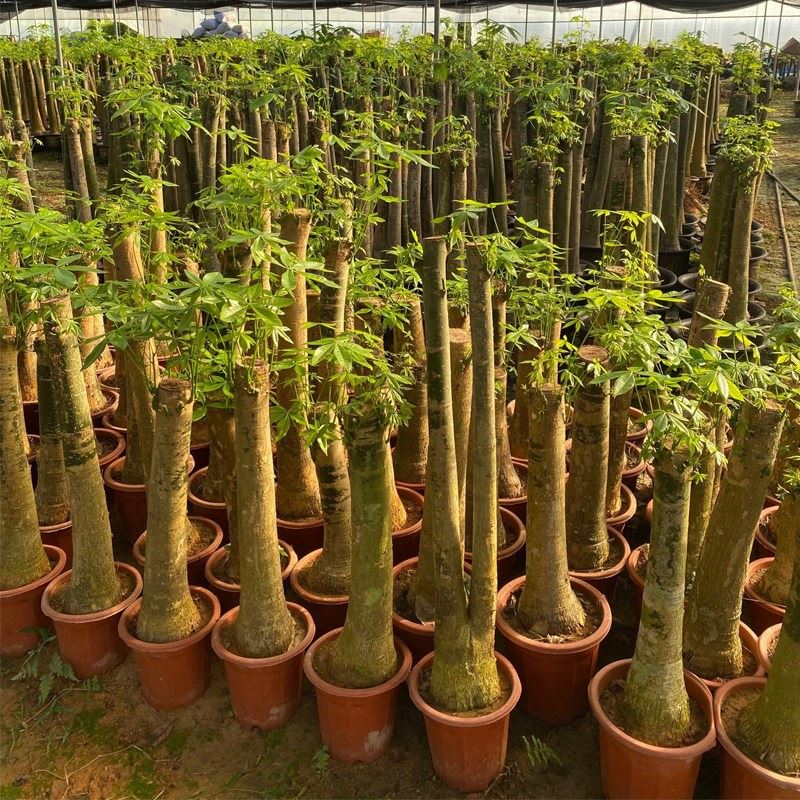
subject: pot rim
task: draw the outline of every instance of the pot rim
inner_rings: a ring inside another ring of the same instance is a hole
[[[116,440],[116,444],[112,452],[101,458],[98,453],[98,460],[103,469],[107,465],[114,462],[124,452],[126,445],[125,439],[121,433],[111,428],[107,428],[100,426],[93,427],[95,438],[100,438],[104,436],[107,438],[112,438]]]
[[[635,586],[643,590],[645,582],[641,577],[636,570],[640,556],[642,556],[643,548],[650,543],[643,543],[632,550],[626,562],[626,566],[628,577]]]
[[[652,427],[652,421],[648,420],[645,425],[643,430],[633,432],[626,435],[626,442],[635,444],[638,441],[643,440]],[[641,409],[631,406],[628,413],[629,419],[637,420],[646,415]]]
[[[566,655],[585,651],[599,644],[610,632],[612,621],[612,613],[607,599],[599,590],[584,581],[570,575],[569,580],[572,587],[580,589],[585,595],[589,595],[602,612],[602,619],[597,629],[586,637],[572,642],[553,643],[535,640],[516,630],[507,622],[502,613],[511,595],[526,583],[526,576],[521,576],[504,585],[498,592],[496,602],[496,626],[502,635],[515,644],[525,649],[545,654]]]
[[[393,690],[405,681],[411,669],[412,655],[407,645],[397,636],[392,637],[400,663],[395,674],[385,682],[374,687],[358,689],[351,689],[335,685],[324,680],[316,671],[313,666],[314,656],[319,646],[333,639],[342,632],[343,627],[338,627],[316,639],[306,651],[303,662],[303,670],[310,683],[317,689],[334,696],[345,697],[352,699],[367,699]]]
[[[114,564],[117,570],[121,569],[134,578],[134,586],[130,593],[124,598],[109,608],[86,614],[70,614],[58,611],[50,605],[49,599],[53,591],[69,581],[73,569],[61,573],[46,587],[41,600],[41,607],[44,614],[54,621],[72,624],[89,624],[101,621],[122,612],[139,598],[142,590],[143,582],[142,577],[137,569],[133,566],[116,560]]]
[[[340,605],[349,602],[349,595],[329,596],[331,595],[321,595],[308,589],[301,584],[298,577],[298,572],[303,568],[312,564],[323,552],[323,548],[319,548],[312,551],[296,561],[289,575],[290,584],[292,588],[302,600],[308,601],[320,605]]]
[[[693,686],[701,698],[694,698],[705,714],[708,726],[708,730],[701,740],[690,745],[679,747],[664,747],[643,742],[626,733],[607,717],[600,702],[601,684],[603,688],[614,679],[626,676],[633,659],[623,659],[611,663],[600,669],[592,678],[589,685],[589,700],[591,709],[601,728],[625,747],[643,755],[657,754],[665,758],[684,759],[688,756],[700,756],[714,747],[716,740],[716,729],[713,711],[713,698],[711,692],[701,679],[686,669],[683,670],[685,683]]]
[[[287,520],[277,517],[277,525],[286,528],[290,530],[301,531],[309,530],[313,528],[319,527],[324,525],[324,521],[322,517],[314,518],[301,522]]]
[[[39,578],[22,586],[3,590],[0,590],[0,600],[4,601],[23,594],[37,590],[40,586],[50,583],[60,575],[66,565],[66,554],[62,549],[53,545],[42,544],[50,564],[54,558],[56,562],[49,571]]]
[[[497,559],[510,557],[524,546],[526,541],[526,528],[522,520],[510,509],[500,505],[499,510],[501,518],[510,520],[517,532],[517,536],[513,542],[497,551]],[[472,551],[464,551],[464,557],[465,562],[472,563]]]
[[[761,531],[761,523],[776,512],[780,506],[780,504],[776,505],[768,505],[763,508],[759,514],[759,520],[756,526],[755,533],[755,537],[758,541],[765,549],[774,554],[775,550],[775,544],[769,541]]]
[[[286,601],[286,606],[295,617],[300,617],[306,626],[306,632],[301,641],[284,653],[275,656],[260,658],[255,658],[238,655],[227,648],[223,643],[221,637],[223,629],[234,623],[239,611],[239,605],[219,617],[214,626],[211,635],[211,643],[213,651],[223,661],[230,662],[238,668],[251,669],[262,669],[278,665],[293,658],[307,648],[313,639],[316,631],[313,619],[307,609],[295,603]]]
[[[622,533],[611,525],[607,525],[608,534],[621,541],[623,546],[623,553],[621,559],[611,567],[601,570],[589,571],[569,570],[570,577],[574,577],[586,581],[613,577],[623,571],[625,568],[631,552],[629,543]]]
[[[406,631],[416,634],[433,636],[435,628],[435,623],[430,623],[426,624],[409,620],[399,614],[393,608],[392,617],[393,626],[396,626]],[[401,572],[409,569],[419,563],[419,556],[415,556],[401,562],[393,567],[392,572],[393,589],[395,579]]]
[[[624,498],[619,511],[612,516],[606,518],[606,522],[607,526],[612,527],[621,523],[626,523],[635,515],[637,504],[636,497],[629,487],[622,483],[620,486],[620,495]]]
[[[768,567],[774,560],[774,556],[753,560],[747,565],[745,584],[744,589],[746,598],[760,604],[762,608],[777,615],[785,616],[786,607],[772,602],[768,600],[758,593],[753,587],[753,576],[756,571]]]
[[[200,497],[193,492],[193,483],[196,483],[201,477],[205,477],[209,468],[206,466],[190,474],[187,490],[187,495],[189,502],[201,508],[206,508],[216,510],[227,509],[226,502],[209,501]]]
[[[775,641],[780,634],[782,627],[782,623],[777,623],[765,629],[758,638],[757,647],[757,654],[760,665],[765,674],[769,672],[772,660],[769,654],[770,645]]]
[[[91,414],[92,419],[94,420],[112,412],[118,406],[119,398],[119,393],[117,389],[100,384],[101,392],[108,401],[106,405]]]
[[[107,430],[113,430],[119,433],[124,436],[127,432],[127,426],[125,427],[120,426],[113,423],[110,418],[111,414],[108,412],[101,417],[101,426]]]
[[[103,473],[103,479],[105,484],[111,489],[115,491],[126,492],[141,492],[146,490],[146,484],[130,484],[119,481],[113,474],[115,472],[121,472],[126,456],[121,456],[107,465]],[[187,459],[187,470],[189,479],[191,479],[194,467],[194,458],[190,454]]]
[[[199,521],[214,531],[214,536],[210,544],[200,551],[187,558],[187,563],[192,564],[204,558],[209,558],[215,551],[219,549],[223,538],[223,532],[221,526],[217,523],[210,519],[199,515],[186,515],[190,521]],[[141,551],[147,536],[146,528],[134,543],[132,550],[133,555],[141,567],[144,566],[145,554]]]
[[[411,501],[420,508],[424,510],[424,496],[412,489],[407,487],[395,484],[396,490],[401,499],[405,498]],[[399,529],[391,531],[392,538],[398,538],[413,535],[420,531],[422,526],[422,516],[420,519],[412,524]]]
[[[623,448],[627,451],[633,450],[639,459],[638,463],[633,467],[624,469],[622,473],[623,477],[631,477],[640,475],[645,470],[646,464],[641,454],[641,448],[634,442],[626,440]]]
[[[762,766],[745,755],[735,744],[727,733],[722,716],[722,709],[727,696],[738,689],[753,688],[762,688],[767,684],[767,679],[763,677],[742,677],[730,681],[723,685],[715,694],[713,698],[713,718],[719,743],[729,756],[746,768],[756,774],[760,780],[785,788],[791,788],[800,789],[800,778],[780,775]]]
[[[495,650],[494,653],[498,668],[505,672],[511,680],[512,686],[510,695],[503,705],[491,712],[485,715],[471,717],[459,717],[440,711],[429,704],[421,695],[419,691],[419,679],[422,669],[428,666],[435,656],[435,651],[424,655],[412,669],[407,681],[410,698],[419,711],[425,716],[438,724],[455,728],[472,728],[488,726],[510,715],[520,698],[522,691],[521,681],[515,669],[507,658]]]
[[[193,585],[189,587],[191,594],[199,594],[211,604],[212,610],[211,617],[205,625],[187,637],[172,642],[158,643],[145,642],[139,639],[129,630],[128,623],[133,614],[137,612],[141,606],[142,600],[140,596],[124,610],[118,622],[118,632],[121,639],[131,650],[150,655],[162,655],[181,650],[189,647],[200,641],[209,634],[220,617],[220,606],[218,598],[209,590],[203,587]]]
[[[398,489],[407,489],[413,491],[418,494],[423,495],[426,484],[424,483],[412,483],[396,480],[395,484]]]
[[[46,526],[39,525],[40,533],[47,533],[47,534],[59,532],[67,529],[72,527],[72,521],[71,517],[64,522]]]

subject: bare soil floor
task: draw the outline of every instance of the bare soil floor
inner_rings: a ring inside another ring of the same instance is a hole
[[[265,734],[241,728],[230,711],[222,664],[215,663],[210,689],[192,708],[159,714],[145,704],[130,657],[113,675],[81,684],[73,679],[58,658],[55,642],[50,638],[32,658],[5,660],[0,667],[0,799],[29,798],[107,800],[173,798],[435,798],[456,797],[433,774],[422,719],[403,690],[399,699],[394,736],[387,755],[374,765],[343,766],[331,760],[320,742],[313,691],[306,684],[297,716],[282,730]],[[597,727],[590,713],[573,723],[556,729],[532,719],[519,709],[512,714],[506,769],[484,796],[502,798],[601,798]],[[800,120],[791,117],[791,96],[781,93],[774,102],[774,117],[784,125],[778,132],[775,172],[800,195]],[[769,259],[762,269],[765,302],[773,305],[777,286],[787,281],[786,261],[777,232],[773,186],[765,177],[758,217],[764,221]],[[601,664],[632,655],[635,638],[630,587],[623,574],[614,601],[614,625],[601,650]],[[42,203],[63,209],[59,156],[37,156]],[[718,760],[713,752],[705,757],[695,797],[710,798],[718,795]],[[800,265],[800,205],[784,196],[784,207],[796,268]],[[639,489],[639,511],[625,532],[633,548],[647,539],[642,507],[650,497],[645,475]],[[119,551],[119,558],[130,560],[129,552]]]

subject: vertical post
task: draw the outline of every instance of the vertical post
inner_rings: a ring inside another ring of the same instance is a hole
[[[362,1],[361,10],[361,25],[362,31],[361,29],[362,37],[365,33],[365,7]]]
[[[270,0],[270,17],[271,29],[274,33],[275,28],[274,25],[274,4],[273,0]]]
[[[440,0],[434,0],[434,19],[433,24],[434,28],[433,32],[434,36],[434,42],[438,45],[440,38],[440,26],[441,4]]]
[[[423,35],[427,35],[427,13],[428,7],[427,0],[424,0],[422,7],[422,31]]]
[[[137,33],[140,33],[140,24],[139,9],[138,0],[135,0],[135,18]],[[193,13],[193,25],[194,23],[194,11]]]
[[[252,5],[248,5],[249,28],[249,33],[251,40],[253,37],[253,26],[252,9]]]
[[[627,22],[628,8],[628,4],[627,0],[624,4],[623,30],[622,38],[627,40]]]
[[[654,7],[650,7],[650,19],[648,39],[648,45],[653,39],[653,29],[654,11]]]
[[[114,32],[115,40],[119,38],[118,24],[117,17],[117,13],[116,0],[111,0],[112,16],[113,24],[114,28]]]
[[[779,55],[780,51],[780,40],[782,25],[784,6],[783,0],[779,0],[780,4],[780,8],[777,33],[776,38],[774,59],[773,63],[772,80],[774,85],[777,73]]]
[[[316,0],[312,0],[312,37],[316,38],[317,18],[317,4]]]
[[[604,0],[600,0],[600,11],[599,24],[598,39],[602,40],[603,27],[604,15]]]
[[[51,4],[55,45],[57,62],[60,72],[63,72],[64,67],[58,16],[57,0],[51,0]]]
[[[529,5],[526,1],[525,7],[525,11],[524,34],[524,41],[527,42],[528,40],[528,34],[529,12]]]
[[[556,36],[556,24],[558,8],[558,0],[553,0],[552,22],[551,43],[551,50],[555,50]]]
[[[83,24],[82,13],[81,9],[78,9],[79,19],[79,29],[82,33],[83,29]]]
[[[637,4],[639,5],[637,28],[637,45],[641,45],[641,35],[642,17],[642,13],[643,5],[641,1]]]

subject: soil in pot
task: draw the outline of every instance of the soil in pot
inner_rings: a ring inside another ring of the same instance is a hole
[[[207,497],[205,493],[205,479],[208,469],[207,465],[193,473],[190,477],[188,487],[188,494],[189,506],[192,513],[213,520],[221,527],[226,537],[228,532],[227,504],[218,498]]]
[[[747,625],[740,621],[739,632],[742,648],[743,671],[741,677],[761,677],[764,673],[758,658],[758,640],[754,632]],[[709,680],[698,676],[709,689],[713,693],[723,685],[731,680],[731,678],[719,677]]]
[[[104,470],[106,466],[122,456],[125,450],[126,444],[125,440],[121,434],[111,429],[101,428],[94,429],[98,457],[101,470]]]
[[[613,528],[609,527],[610,548],[608,560],[600,569],[589,571],[582,571],[570,570],[568,575],[579,579],[593,586],[603,593],[609,601],[612,599],[619,574],[624,569],[630,554],[630,548],[627,541],[621,533]]]
[[[601,779],[604,796],[610,800],[641,797],[654,798],[680,798],[693,796],[702,755],[714,746],[715,738],[712,716],[712,697],[706,686],[687,670],[683,673],[692,711],[694,741],[683,740],[667,747],[645,743],[627,735],[613,720],[618,713],[630,660],[623,660],[607,665],[594,676],[589,687],[589,701],[600,728]]]
[[[401,529],[392,531],[392,539],[393,561],[395,565],[418,555],[424,503],[424,496],[412,490],[398,485],[396,489],[407,514],[407,524]]]
[[[496,653],[502,691],[500,698],[493,707],[460,714],[447,713],[436,709],[426,698],[433,653],[424,657],[413,669],[408,682],[411,699],[424,716],[428,741],[435,773],[449,788],[464,792],[483,792],[502,771],[505,763],[510,714],[521,696],[521,682],[512,665],[504,656]]]
[[[290,575],[291,587],[300,599],[301,603],[310,613],[314,621],[317,637],[336,629],[343,627],[346,617],[349,595],[325,595],[312,590],[307,587],[304,577],[322,552],[322,550],[316,550],[300,559],[296,564]]]
[[[758,586],[760,580],[767,568],[772,563],[773,557],[754,560],[748,564],[744,590],[744,607],[749,621],[754,631],[759,635],[772,626],[783,622],[785,614],[785,606],[771,602],[759,593]]]
[[[518,576],[520,570],[524,568],[524,547],[526,539],[526,533],[523,521],[514,513],[506,507],[500,506],[500,519],[502,520],[505,533],[505,544],[497,550],[497,579],[498,587],[502,586]],[[471,564],[472,556],[471,552],[465,552],[465,564]],[[523,564],[518,564],[518,557],[521,553],[523,557]]]
[[[777,510],[777,506],[769,505],[761,512],[758,524],[756,528],[753,550],[753,559],[762,559],[774,556],[776,547],[776,538],[775,533],[772,528],[772,515]]]
[[[135,635],[137,618],[142,600],[137,600],[126,609],[119,620],[118,629],[120,637],[132,651],[144,696],[149,705],[160,711],[172,710],[190,705],[204,693],[210,681],[211,663],[211,632],[220,616],[219,602],[210,591],[201,587],[190,586],[192,597],[202,617],[203,626],[186,638],[173,642],[155,644],[141,641]]]
[[[406,679],[411,668],[411,652],[401,640],[395,639],[398,668],[394,676],[379,686],[366,689],[348,689],[337,686],[325,679],[327,658],[330,646],[342,630],[336,629],[316,640],[306,652],[303,665],[306,676],[315,688],[322,741],[333,758],[346,764],[374,762],[383,755],[392,736],[397,695],[400,686]]]
[[[302,682],[302,667],[303,657],[315,634],[314,623],[308,611],[297,604],[287,603],[295,628],[295,633],[291,646],[284,654],[267,658],[247,658],[236,652],[232,627],[238,615],[238,607],[229,611],[219,619],[212,632],[211,643],[214,651],[224,664],[230,699],[236,720],[245,727],[270,730],[284,726],[294,715],[299,704]]]
[[[50,628],[50,621],[45,615],[42,608],[42,597],[47,586],[62,573],[66,566],[66,554],[56,546],[45,544],[44,548],[50,564],[50,571],[35,581],[20,587],[0,591],[0,655],[4,658],[15,658],[23,655],[37,646],[40,638],[36,628],[45,629]]]
[[[620,488],[620,496],[621,502],[620,507],[614,515],[606,518],[606,524],[623,534],[627,524],[634,515],[637,507],[636,498],[629,486],[623,482]],[[644,469],[643,463],[641,470],[637,473],[637,477]]]
[[[769,673],[771,665],[782,627],[782,622],[769,627],[758,637],[757,653],[760,666],[765,674]]]
[[[198,469],[208,467],[210,447],[210,439],[208,425],[204,418],[193,423],[191,429],[190,452],[195,461],[195,464]]]
[[[774,772],[765,766],[758,753],[747,747],[738,734],[737,725],[743,711],[756,702],[767,681],[763,678],[741,678],[729,682],[716,693],[714,700],[714,716],[722,758],[720,790],[720,796],[726,800],[745,800],[749,798],[769,798],[773,800],[786,800],[800,796],[800,776],[784,776]]]
[[[527,714],[552,725],[568,724],[588,710],[587,688],[595,671],[600,644],[610,631],[612,619],[609,603],[600,592],[582,581],[571,579],[571,585],[586,615],[585,627],[567,637],[540,636],[535,637],[521,627],[517,617],[516,609],[526,580],[521,577],[504,586],[497,595],[497,629],[506,643],[506,651],[522,682],[523,700]]]
[[[527,491],[520,496],[513,498],[506,498],[500,497],[499,502],[500,506],[515,514],[521,520],[524,526],[527,516]],[[513,461],[514,467],[520,478],[523,487],[527,487],[528,473],[528,469],[527,462],[517,460]]]
[[[103,415],[112,414],[116,409],[119,402],[119,395],[116,390],[100,386],[106,401],[102,407],[90,415],[95,426],[100,426]]]
[[[53,622],[58,639],[59,649],[64,660],[72,666],[76,676],[82,680],[109,672],[125,660],[129,648],[118,634],[118,622],[125,610],[138,599],[142,588],[142,578],[135,568],[127,564],[114,562],[124,598],[110,608],[88,614],[65,614],[60,609],[60,595],[69,583],[71,572],[65,572],[48,585],[42,598],[42,610]]]
[[[220,603],[221,613],[224,614],[239,605],[240,586],[230,575],[227,564],[229,545],[216,549],[208,558],[205,563],[204,576],[206,583],[216,595]],[[292,548],[284,542],[279,540],[280,556],[282,579],[285,585],[298,560],[296,554]]]

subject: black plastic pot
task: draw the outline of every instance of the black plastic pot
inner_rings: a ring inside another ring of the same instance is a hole
[[[658,266],[666,269],[672,272],[678,276],[682,275],[690,271],[690,257],[695,245],[693,241],[681,238],[681,249],[676,251],[667,251],[659,252],[658,257]]]
[[[695,292],[697,288],[697,283],[699,276],[699,272],[689,272],[677,278],[677,283],[688,291]],[[762,286],[758,281],[751,279],[748,282],[748,296],[752,297],[761,290]]]
[[[758,280],[761,262],[766,258],[767,252],[765,248],[758,245],[751,245],[751,256],[749,260],[749,276],[754,280]]]

